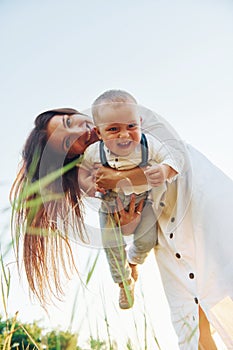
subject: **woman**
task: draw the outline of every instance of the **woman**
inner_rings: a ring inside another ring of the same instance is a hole
[[[22,154],[22,164],[11,190],[11,197],[13,204],[13,229],[16,236],[17,252],[19,248],[18,239],[23,237],[23,256],[25,269],[30,289],[44,305],[50,294],[58,296],[62,291],[60,280],[61,267],[68,277],[67,265],[64,261],[64,249],[67,256],[69,266],[74,266],[70,245],[66,232],[69,223],[66,218],[71,206],[73,215],[79,219],[75,221],[81,240],[85,242],[81,204],[81,194],[77,182],[77,169],[74,164],[88,144],[94,142],[97,138],[92,128],[92,123],[89,117],[70,107],[42,112],[35,120],[35,125],[27,139]],[[49,134],[57,120],[63,125],[64,129],[68,131],[68,120],[70,115],[78,121],[70,138],[77,134],[78,142],[71,147],[70,152],[63,151],[68,145],[68,141],[61,143],[62,137],[58,130],[55,136],[58,140],[58,151],[54,145],[51,137],[51,146],[48,142]],[[38,180],[56,171],[67,164],[73,164],[69,170],[62,175],[58,174],[55,179],[49,179],[47,186],[42,187]],[[62,236],[58,229],[58,218],[62,219],[65,227]],[[49,271],[55,271],[50,276]]]
[[[232,182],[203,156],[191,147],[184,145],[171,127],[162,118],[143,108],[142,113],[144,132],[149,132],[173,147],[175,157],[181,157],[184,162],[183,172],[173,183],[169,184],[165,197],[160,203],[162,210],[159,220],[159,244],[156,249],[156,256],[170,307],[174,326],[178,336],[180,349],[197,349],[198,345],[203,349],[216,349],[210,333],[208,318],[221,335],[228,348],[233,347],[230,333],[219,317],[221,306],[232,307],[233,284],[231,250],[233,225],[228,210],[233,207],[233,193]],[[81,240],[86,238],[82,215],[81,195],[76,178],[76,168],[73,168],[62,175],[62,182],[59,178],[49,186],[61,192],[63,187],[65,196],[58,202],[51,198],[41,201],[36,211],[32,213],[27,205],[32,197],[38,198],[42,191],[32,194],[19,202],[19,207],[15,214],[17,228],[21,226],[24,237],[24,262],[31,289],[42,301],[46,301],[46,289],[56,295],[62,291],[60,287],[58,253],[64,272],[68,272],[64,263],[63,242],[66,253],[71,251],[67,235],[48,235],[49,230],[56,231],[58,215],[64,219],[64,232],[67,232],[66,218],[70,202],[74,210]],[[96,140],[90,119],[77,111],[69,109],[61,109],[43,113],[36,118],[36,125],[27,141],[23,155],[23,166],[13,187],[12,194],[15,199],[19,198],[27,182],[32,182],[51,171],[52,164],[56,168],[75,160],[89,144]],[[97,182],[100,187],[111,188],[122,178],[123,171],[114,173],[110,169],[100,168],[97,174]],[[124,173],[124,177],[130,178],[134,184],[145,182],[145,175],[153,182],[153,176],[148,175],[149,169],[144,172],[138,168],[138,173]],[[121,207],[122,224],[137,214],[133,210],[127,215]],[[49,261],[51,261],[55,288],[55,293],[49,277]],[[35,235],[33,229],[46,229],[45,234]],[[48,249],[51,245],[56,249]],[[42,197],[47,197],[47,191]]]

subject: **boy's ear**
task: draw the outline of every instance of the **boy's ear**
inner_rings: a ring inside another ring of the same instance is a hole
[[[102,139],[100,134],[99,129],[98,127],[94,127],[94,129],[97,135],[100,140]]]

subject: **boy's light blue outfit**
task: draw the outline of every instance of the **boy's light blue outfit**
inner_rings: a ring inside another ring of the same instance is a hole
[[[147,185],[135,186],[124,186],[123,192],[115,189],[110,191],[104,196],[99,213],[100,223],[102,234],[102,241],[106,254],[114,282],[119,283],[125,280],[129,280],[131,276],[131,270],[128,264],[142,264],[151,250],[157,244],[157,234],[156,223],[157,219],[153,210],[151,196],[153,191],[153,197],[159,200],[166,190],[166,183],[164,185],[153,189]],[[135,150],[127,156],[118,156],[114,154],[100,141],[91,145],[85,150],[82,166],[92,170],[94,164],[101,164],[120,170],[132,169],[138,166],[153,165],[159,163],[168,165],[179,172],[175,161],[170,155],[169,148],[162,144],[157,140],[149,135],[146,136],[142,134],[142,139],[140,144],[136,146]],[[113,214],[116,207],[116,197],[120,198],[126,211],[129,207],[131,195],[135,193],[137,205],[144,198],[144,207],[141,216],[141,220],[133,234],[133,241],[130,245],[126,257],[126,245],[121,230],[115,221]]]

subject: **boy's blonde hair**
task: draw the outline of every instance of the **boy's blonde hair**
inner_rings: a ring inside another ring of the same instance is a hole
[[[95,124],[100,116],[99,111],[101,106],[106,105],[104,104],[109,104],[113,103],[113,107],[116,102],[115,107],[119,106],[120,103],[124,103],[128,102],[133,104],[137,104],[137,102],[135,98],[129,93],[123,90],[107,90],[98,97],[96,99],[93,103],[92,106],[92,113],[94,121]]]

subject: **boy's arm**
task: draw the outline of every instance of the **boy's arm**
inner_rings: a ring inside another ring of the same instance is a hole
[[[147,179],[148,184],[153,187],[157,187],[162,185],[166,180],[171,181],[178,173],[177,171],[170,166],[166,164],[158,164],[156,165],[149,166],[145,169],[144,173]]]
[[[115,188],[121,188],[126,183],[127,186],[138,186],[148,184],[148,186],[155,187],[161,186],[166,180],[170,181],[174,180],[176,175],[182,171],[182,162],[177,161],[173,153],[173,149],[148,135],[147,136],[149,154],[148,161],[152,165],[141,168],[137,167],[133,169],[117,171],[118,170],[112,170],[101,167],[97,173],[96,181],[97,185],[106,189]]]
[[[87,147],[82,158],[81,163],[79,163],[78,168],[78,177],[79,187],[89,196],[94,197],[97,190],[101,191],[96,184],[96,173],[99,167],[101,166],[100,161],[98,156],[98,152],[99,148],[98,143],[95,143]]]
[[[150,166],[145,168],[144,173],[147,178],[148,184],[153,187],[158,187],[164,184],[165,181],[171,182],[175,180],[178,174],[182,173],[183,167],[183,162],[181,161],[181,157],[175,157],[176,152],[177,152],[174,148],[169,145],[162,143],[158,140],[154,138],[150,135],[147,135],[148,144],[149,152],[149,160]]]
[[[81,165],[79,168],[78,173],[78,177],[79,187],[89,196],[94,197],[95,195],[96,190],[95,179],[94,172],[95,174],[94,167],[92,171],[89,169]]]
[[[142,129],[145,134],[153,136],[158,139],[164,144],[170,147],[172,157],[176,162],[178,169],[173,168],[172,164],[163,164],[163,166],[167,166],[167,170],[165,167],[163,169],[167,174],[167,179],[171,180],[177,173],[182,174],[190,167],[190,163],[186,147],[177,133],[174,129],[165,119],[153,112],[143,107],[142,112]],[[153,173],[149,173],[149,168],[135,168],[131,170],[123,170],[119,171],[104,167],[101,167],[98,171],[96,177],[96,182],[98,186],[107,189],[116,188],[119,181],[126,180],[131,182],[132,186],[137,186],[146,184],[151,180],[151,186],[155,187],[153,183],[154,179],[149,180]],[[151,171],[156,169],[150,169]],[[144,172],[146,169],[146,175]]]

